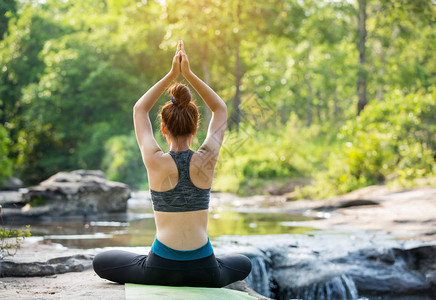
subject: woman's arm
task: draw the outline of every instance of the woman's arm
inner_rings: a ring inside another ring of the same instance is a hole
[[[138,100],[134,106],[133,113],[134,124],[137,141],[140,148],[144,163],[148,166],[155,162],[154,155],[162,151],[154,138],[152,127],[149,117],[149,113],[153,106],[165,90],[166,90],[173,80],[177,78],[181,71],[180,66],[180,43],[179,43],[176,54],[173,59],[172,67],[171,71],[167,74],[157,83],[151,88]]]
[[[194,88],[200,96],[212,111],[212,117],[209,126],[207,136],[199,151],[209,152],[208,153],[211,159],[217,159],[224,135],[227,121],[227,108],[225,102],[206,84],[201,80],[190,70],[188,58],[185,52],[183,42],[181,44],[181,70],[182,74]]]

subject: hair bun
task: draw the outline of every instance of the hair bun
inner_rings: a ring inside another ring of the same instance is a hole
[[[194,134],[197,131],[199,115],[198,109],[195,103],[192,99],[191,93],[189,89],[185,84],[176,83],[168,89],[171,96],[171,101],[167,101],[161,109],[160,115],[161,121],[172,137],[187,136]]]
[[[189,88],[183,84],[177,83],[171,87],[170,92],[170,93],[173,98],[174,99],[173,104],[180,107],[189,105],[191,101],[192,97]]]

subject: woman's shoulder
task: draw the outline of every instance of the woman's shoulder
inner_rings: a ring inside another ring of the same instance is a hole
[[[193,153],[191,161],[191,168],[194,167],[198,169],[208,170],[213,172],[213,170],[217,161],[218,157],[219,150],[216,152],[206,148],[200,147],[198,150]]]
[[[175,164],[174,163],[172,158],[169,152],[158,151],[155,153],[150,157],[148,157],[146,164],[147,169],[157,169],[161,170],[171,168],[171,166]]]

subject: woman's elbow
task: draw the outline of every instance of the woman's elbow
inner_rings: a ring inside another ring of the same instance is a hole
[[[148,111],[139,105],[135,104],[133,108],[133,115],[136,116],[146,114],[148,114]]]
[[[139,111],[139,107],[137,103],[133,106],[133,113],[135,113]]]
[[[222,107],[223,113],[224,111],[227,115],[227,106],[225,102],[223,100],[222,102]]]
[[[217,108],[216,109],[214,112],[227,117],[227,107],[225,103],[224,103]]]
[[[223,107],[222,110],[223,108],[223,112],[227,117],[227,107],[225,103],[224,103]]]

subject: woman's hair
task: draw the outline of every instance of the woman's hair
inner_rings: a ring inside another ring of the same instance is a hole
[[[183,84],[177,83],[168,89],[172,99],[166,103],[161,109],[161,121],[169,132],[171,136],[176,137],[189,135],[194,133],[197,127],[199,118],[199,113],[196,104],[192,101],[192,97],[189,88]]]

